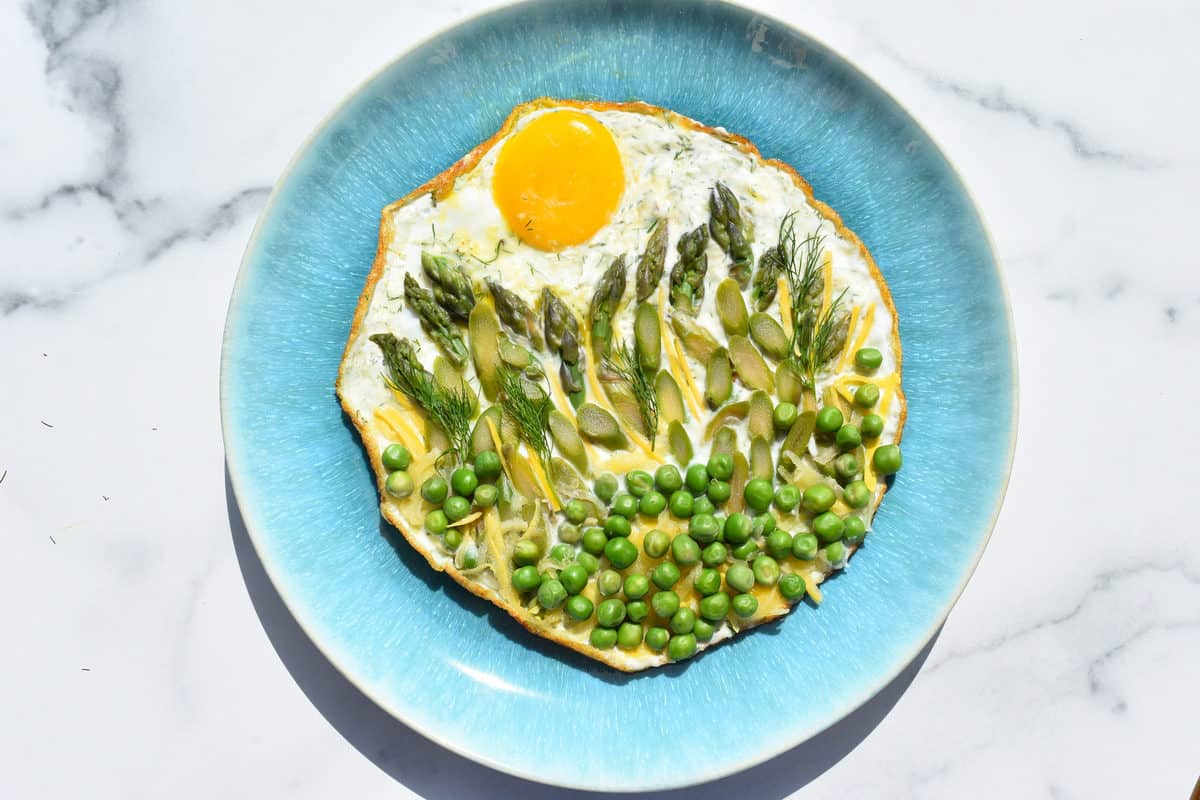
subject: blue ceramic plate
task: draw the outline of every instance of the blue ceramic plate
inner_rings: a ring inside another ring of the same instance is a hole
[[[526,778],[575,787],[625,790],[673,787],[711,779],[758,763],[810,737],[855,709],[900,671],[938,629],[981,556],[1005,489],[1016,429],[1014,348],[1005,292],[982,222],[959,178],[924,131],[881,89],[828,48],[781,23],[724,3],[547,0],[508,7],[463,23],[408,52],[365,84],[321,126],[277,185],[247,251],[230,306],[223,351],[221,398],[228,465],[242,514],[262,561],[295,617],[330,660],[375,702],[418,731],[463,755]],[[380,210],[492,135],[514,105],[542,95],[647,101],[746,136],[768,156],[793,164],[870,248],[891,288],[899,314],[909,415],[904,437],[905,469],[883,503],[873,532],[844,574],[826,584],[826,599],[686,663],[629,677],[528,634],[506,615],[432,570],[379,517],[374,482],[354,431],[340,410],[332,388],[355,305],[374,254]],[[773,714],[735,713],[737,709],[778,709]],[[721,730],[719,740],[694,733]]]

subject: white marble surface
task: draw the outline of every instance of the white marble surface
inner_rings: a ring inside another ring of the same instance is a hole
[[[0,795],[13,798],[404,797],[563,797],[563,793],[500,776],[430,745],[367,703],[316,654],[274,597],[227,501],[217,407],[218,351],[226,305],[243,246],[271,185],[305,135],[349,88],[410,43],[485,5],[372,0],[157,3],[136,0],[24,0],[0,5],[0,370],[0,612],[7,645],[0,666]],[[862,66],[912,110],[958,164],[990,221],[1012,294],[1021,353],[1021,440],[1008,502],[977,575],[932,648],[877,700],[820,739],[744,775],[681,796],[997,798],[1187,797],[1200,771],[1200,542],[1189,515],[1199,449],[1191,368],[1200,352],[1200,267],[1194,246],[1200,176],[1200,120],[1193,77],[1200,71],[1200,6],[1180,0],[1101,2],[1030,0],[990,3],[756,2],[824,39]]]

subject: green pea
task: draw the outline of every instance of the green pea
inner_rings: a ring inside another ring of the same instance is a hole
[[[752,524],[752,532],[754,536],[763,536],[768,535],[777,528],[777,523],[773,515],[765,513],[754,517]]]
[[[667,552],[670,547],[670,536],[657,528],[646,533],[643,539],[643,548],[647,556],[657,559],[663,557]]]
[[[772,586],[776,584],[780,576],[780,568],[776,559],[769,555],[764,554],[755,559],[752,563],[752,570],[757,584],[765,586]]]
[[[436,505],[442,504],[447,498],[449,491],[449,486],[444,478],[435,475],[425,480],[421,488],[421,494],[424,499],[430,503]]]
[[[862,348],[857,351],[855,355],[855,363],[858,368],[865,370],[873,370],[881,366],[883,359],[882,353],[877,348]]]
[[[693,516],[700,514],[713,514],[715,511],[715,507],[712,501],[706,495],[702,495],[693,499]]]
[[[626,518],[622,516],[611,516],[604,522],[604,531],[608,537],[614,538],[627,537],[631,534],[632,528],[630,521]]]
[[[842,427],[844,420],[842,412],[836,406],[826,406],[817,413],[815,424],[816,429],[823,433],[834,433]]]
[[[651,579],[656,587],[663,590],[671,589],[677,583],[681,576],[679,568],[673,563],[669,561],[664,561],[653,569],[651,573]]]
[[[613,499],[617,492],[619,487],[618,479],[611,473],[604,473],[597,477],[594,483],[594,491],[598,499],[605,503],[610,503]]]
[[[644,600],[635,600],[626,604],[626,609],[627,617],[630,621],[640,623],[649,615],[649,606]]]
[[[680,603],[678,595],[674,591],[668,590],[658,592],[651,598],[651,605],[657,615],[665,619],[669,619],[679,609]]]
[[[819,547],[819,543],[816,536],[811,533],[798,533],[793,537],[792,546],[792,555],[801,560],[809,561],[815,558]]]
[[[806,586],[805,582],[801,576],[793,573],[784,575],[779,579],[778,586],[781,595],[790,602],[801,599],[806,594]]]
[[[631,520],[637,513],[639,505],[638,498],[626,493],[622,493],[613,498],[612,503],[612,510],[614,514],[624,517]]]
[[[615,628],[623,622],[626,616],[626,608],[624,602],[617,598],[610,598],[600,602],[596,609],[596,615],[598,624],[607,628]]]
[[[583,567],[589,575],[596,573],[599,568],[599,561],[594,554],[583,552],[576,555],[576,564]]]
[[[707,472],[710,478],[714,478],[723,481],[727,481],[732,477],[733,469],[733,460],[731,456],[725,453],[718,453],[711,456],[707,464]]]
[[[476,488],[474,495],[473,500],[476,505],[482,508],[489,508],[496,505],[499,499],[499,490],[495,485],[489,484],[483,484]]]
[[[833,465],[835,472],[840,479],[847,480],[852,478],[859,473],[859,463],[857,458],[854,453],[843,453],[834,459]]]
[[[570,597],[566,602],[566,610],[568,615],[577,620],[581,621],[590,618],[593,612],[594,607],[592,601],[582,595],[577,594]]]
[[[748,618],[754,615],[758,609],[758,602],[753,594],[745,593],[734,596],[731,602],[732,609],[736,615],[742,618]]]
[[[702,598],[699,603],[700,615],[703,619],[713,622],[718,622],[724,619],[730,611],[730,595],[724,592],[718,592]]]
[[[610,649],[615,646],[618,640],[618,631],[607,628],[597,627],[592,629],[590,636],[590,643],[598,649]]]
[[[638,554],[636,546],[626,538],[618,538],[610,539],[604,549],[605,556],[613,567],[619,570],[627,568],[636,561]]]
[[[443,543],[447,550],[454,553],[462,543],[463,535],[461,530],[457,528],[447,528],[443,535]]]
[[[444,504],[443,509],[449,522],[456,522],[464,518],[470,513],[471,507],[470,501],[465,497],[455,495],[448,498]]]
[[[777,488],[774,495],[774,506],[783,512],[789,513],[795,509],[800,503],[802,495],[798,487],[791,484],[786,484]]]
[[[731,552],[734,559],[743,560],[747,560],[758,551],[758,544],[753,539],[736,546]]]
[[[847,504],[852,508],[860,508],[864,507],[870,503],[872,496],[871,492],[862,480],[856,480],[848,483],[843,492],[843,498]]]
[[[514,570],[511,577],[511,582],[514,588],[520,592],[527,592],[538,588],[542,582],[542,576],[537,570],[535,566],[527,565]]]
[[[752,510],[760,513],[766,511],[770,506],[773,496],[773,490],[771,481],[764,478],[754,478],[746,483],[744,490],[744,498],[747,506]]]
[[[642,625],[630,622],[625,622],[619,628],[617,634],[617,646],[627,650],[635,648],[642,643],[643,635],[643,630]]]
[[[474,470],[466,467],[461,467],[453,471],[450,483],[451,487],[455,493],[465,498],[470,498],[479,484],[479,480]]]
[[[671,661],[678,661],[686,659],[695,654],[697,647],[696,637],[690,633],[672,636],[667,647],[667,652]]]
[[[558,577],[563,586],[570,595],[577,595],[585,588],[589,577],[587,571],[581,566],[577,564],[572,564],[561,571]]]
[[[899,471],[902,466],[902,456],[899,446],[892,444],[880,446],[875,452],[873,458],[873,463],[877,471],[883,475],[890,475]]]
[[[692,633],[698,642],[708,642],[712,637],[714,632],[714,628],[712,624],[706,620],[702,619],[697,619],[694,626]]]
[[[579,543],[582,539],[582,530],[576,525],[569,523],[565,523],[559,526],[558,536],[560,541],[566,543],[574,545]],[[485,487],[481,486],[476,493],[476,500],[478,501],[480,493]]]
[[[613,570],[603,570],[597,577],[597,588],[601,595],[608,596],[614,595],[621,591],[623,583],[622,576],[617,572]]]
[[[560,543],[551,548],[549,556],[552,560],[562,564],[568,564],[573,561],[574,553],[574,549],[571,545],[564,543]]]
[[[696,563],[700,558],[700,548],[696,541],[686,534],[679,534],[672,540],[671,547],[672,556],[677,564],[686,566]]]
[[[778,432],[785,433],[791,429],[798,417],[798,407],[793,403],[785,401],[776,406],[773,412],[772,417],[774,429]]]
[[[385,488],[388,494],[396,498],[402,499],[410,496],[414,490],[414,484],[410,475],[405,471],[394,471],[389,474],[385,483]]]
[[[488,481],[493,480],[499,477],[502,471],[502,465],[499,455],[494,451],[488,449],[477,454],[474,459],[474,465],[475,473],[480,481]]]
[[[648,629],[645,635],[645,643],[651,650],[660,651],[667,647],[670,636],[669,631],[665,628],[656,626]]]
[[[720,591],[722,578],[720,572],[715,569],[710,568],[701,570],[695,579],[693,585],[697,592],[704,596],[710,596]]]
[[[871,383],[867,383],[859,386],[856,390],[854,396],[854,403],[861,408],[872,408],[877,404],[880,396],[880,391],[877,385]]]
[[[713,541],[717,538],[720,528],[715,517],[710,514],[703,514],[701,515],[695,515],[689,520],[688,531],[689,535],[698,542],[704,543],[708,543]]]
[[[754,586],[755,580],[753,571],[747,564],[738,562],[730,566],[726,573],[725,578],[727,584],[733,589],[738,592],[747,592]]]
[[[851,450],[858,447],[861,443],[862,439],[858,428],[854,425],[850,424],[846,424],[839,428],[836,434],[835,439],[836,446],[842,450]]]
[[[385,447],[381,455],[382,464],[388,471],[398,471],[407,470],[411,463],[412,457],[410,452],[404,445],[397,443],[393,443]]]
[[[829,543],[840,539],[844,531],[844,520],[833,512],[825,512],[814,518],[812,525],[813,531],[823,543]]]
[[[872,413],[864,416],[859,424],[861,436],[865,439],[874,439],[878,437],[882,434],[884,426],[884,420],[880,415]]]
[[[640,498],[654,487],[654,478],[647,472],[643,470],[633,470],[626,474],[625,480],[627,491],[635,497]]]
[[[589,512],[588,505],[581,500],[577,499],[572,499],[566,503],[563,510],[568,521],[574,524],[582,524],[586,519]]]
[[[792,536],[787,532],[780,529],[775,529],[766,537],[766,552],[772,557],[776,559],[783,559],[790,555],[792,546]]]
[[[566,602],[568,595],[566,590],[558,579],[551,578],[542,582],[538,589],[537,595],[538,601],[542,608],[549,609],[556,609],[562,606]]]
[[[657,517],[665,510],[667,503],[666,496],[655,490],[650,490],[643,495],[639,503],[639,509],[640,513],[648,517]]]
[[[706,490],[710,477],[705,466],[701,464],[692,464],[687,469],[685,475],[685,486],[694,494],[699,494]]]
[[[802,500],[803,506],[809,512],[816,514],[826,511],[831,508],[836,500],[835,492],[829,487],[824,484],[819,483],[809,487],[804,491]]]
[[[728,556],[728,549],[726,545],[719,541],[714,541],[706,546],[703,550],[701,556],[701,562],[708,567],[715,567],[724,564]]]
[[[843,541],[848,544],[858,544],[865,538],[866,528],[865,522],[859,517],[855,516],[849,516],[844,519]]]
[[[752,534],[753,524],[749,517],[740,512],[735,512],[726,518],[723,528],[723,537],[726,542],[736,546],[747,542]]]
[[[840,540],[827,545],[825,549],[825,556],[831,565],[836,567],[844,564],[846,557],[846,549],[844,544]]]
[[[435,535],[439,535],[447,529],[448,521],[446,514],[441,509],[434,509],[426,515],[424,522],[425,529],[430,533]]]
[[[686,490],[680,489],[673,492],[669,499],[669,508],[672,515],[679,518],[689,518],[693,513],[693,496]]]
[[[720,505],[729,500],[732,492],[731,484],[724,480],[712,479],[709,484],[706,494],[707,498],[715,505]]]
[[[583,533],[581,543],[584,551],[593,555],[598,555],[603,553],[605,545],[607,544],[608,538],[603,528],[593,526],[585,529]]]
[[[684,634],[691,633],[694,627],[697,615],[695,611],[686,607],[681,607],[670,619],[669,627],[674,634]]]
[[[514,547],[513,556],[513,562],[519,566],[534,564],[542,557],[542,548],[537,542],[531,539],[520,539]]]
[[[639,573],[632,573],[625,578],[623,588],[626,597],[632,600],[639,600],[647,594],[649,590],[650,583],[646,576]]]
[[[683,478],[676,466],[669,464],[665,464],[657,468],[655,475],[655,484],[660,492],[668,495],[681,489],[683,485]]]

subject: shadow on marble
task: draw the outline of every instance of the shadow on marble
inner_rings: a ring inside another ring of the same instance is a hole
[[[359,691],[324,657],[295,621],[270,581],[250,541],[226,471],[226,500],[233,545],[249,595],[269,640],[296,683],[327,721],[355,748],[387,774],[426,800],[468,800],[519,797],[529,800],[572,798],[626,797],[630,795],[577,792],[530,782],[492,770],[458,755],[430,741],[389,715]],[[706,800],[734,796],[748,796],[770,800],[787,797],[824,773],[857,747],[894,707],[916,676],[940,634],[940,630],[895,679],[853,713],[814,738],[747,771],[696,787],[645,795],[660,800]]]

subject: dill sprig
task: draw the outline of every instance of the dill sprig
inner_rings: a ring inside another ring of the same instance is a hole
[[[618,379],[628,385],[635,400],[652,449],[654,448],[659,419],[657,395],[652,382],[641,369],[633,346],[627,342],[620,342],[615,345],[609,357],[605,359],[605,364]]]
[[[522,377],[523,373],[507,368],[501,368],[499,372],[501,390],[504,396],[503,411],[516,423],[519,437],[536,453],[548,474],[551,469],[550,459],[551,453],[546,421],[551,404],[549,394],[540,384],[545,381],[545,374],[535,367],[533,368],[540,380],[536,384]],[[536,396],[531,396],[529,389],[536,389]]]
[[[465,463],[468,458],[474,400],[465,386],[449,389],[438,384],[431,373],[424,369],[417,358],[415,346],[411,340],[398,338],[389,332],[368,337],[381,349],[387,370],[383,377],[389,387],[402,393],[428,414],[432,421],[444,432],[451,443],[451,449],[461,463]]]
[[[817,372],[836,355],[844,344],[848,319],[841,309],[845,289],[832,300],[828,308],[822,310],[822,297],[825,289],[822,265],[824,234],[818,229],[798,242],[794,229],[795,211],[785,216],[780,226],[778,250],[780,261],[788,279],[792,300],[792,336],[788,360],[806,388],[815,390]]]

